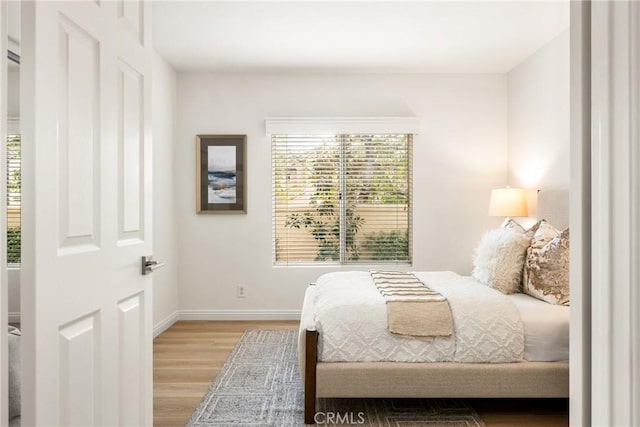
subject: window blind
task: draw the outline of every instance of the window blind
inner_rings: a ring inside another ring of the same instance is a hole
[[[315,135],[271,134],[272,150],[274,262],[278,264],[314,263],[411,263],[412,155],[412,134],[362,134]]]
[[[7,139],[6,153],[7,157],[7,240],[7,262],[9,266],[17,266],[20,264],[21,244],[21,137],[18,135],[9,135]]]

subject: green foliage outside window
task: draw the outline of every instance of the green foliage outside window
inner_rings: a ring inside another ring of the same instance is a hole
[[[323,145],[317,149],[311,160],[306,163],[306,183],[312,190],[307,211],[300,213],[292,213],[287,218],[285,226],[291,228],[303,228],[308,229],[318,244],[318,250],[315,261],[322,261],[329,260],[340,261],[340,211],[339,178],[335,166],[339,160],[339,152],[336,147]],[[345,242],[348,259],[354,261],[359,260],[359,251],[355,236],[364,220],[355,214],[353,207],[347,207],[345,215]]]
[[[406,135],[342,135],[339,140],[330,139],[312,149],[297,154],[291,150],[286,158],[286,167],[276,168],[275,179],[275,197],[283,202],[308,198],[307,206],[287,215],[285,225],[289,229],[307,229],[318,244],[315,261],[340,261],[341,233],[344,233],[344,261],[368,260],[381,261],[409,260],[409,247],[408,230],[370,232],[358,238],[367,222],[358,209],[365,206],[409,205],[409,149]],[[340,200],[345,200],[342,213]],[[341,215],[344,223],[341,230]]]
[[[363,245],[364,249],[372,253],[371,259],[375,261],[400,260],[409,260],[409,247],[408,232],[401,232],[394,230],[389,232],[380,232],[368,234]]]
[[[7,264],[12,265],[20,264],[21,260],[20,254],[21,252],[21,229],[18,227],[7,228]]]
[[[19,265],[21,261],[21,158],[21,139],[20,135],[8,135],[7,140],[6,152],[7,154],[7,228],[7,261],[8,265],[13,266]]]

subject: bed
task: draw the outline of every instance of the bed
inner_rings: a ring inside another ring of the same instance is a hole
[[[20,345],[21,333],[19,329],[10,325],[8,327],[9,356],[8,379],[9,402],[8,406],[9,412],[9,427],[20,426],[21,422],[20,412],[21,408],[21,368]]]
[[[363,398],[372,397],[423,398],[427,397],[563,398],[569,396],[569,307],[555,306],[523,294],[505,295],[476,282],[470,277],[460,276],[450,272],[415,272],[416,276],[449,298],[455,318],[455,306],[481,311],[484,304],[474,307],[460,295],[462,288],[478,297],[491,301],[482,313],[469,314],[465,319],[458,317],[455,322],[474,322],[474,316],[489,316],[476,322],[489,324],[471,326],[480,332],[465,337],[456,330],[455,336],[410,340],[380,331],[384,326],[384,320],[371,322],[369,318],[384,307],[384,300],[375,297],[376,289],[371,287],[367,272],[345,272],[325,274],[306,290],[300,325],[299,356],[305,394],[305,422],[312,425],[315,412],[316,398]],[[568,191],[560,190],[541,192],[538,199],[538,215],[548,218],[560,227],[568,226]],[[341,289],[338,304],[326,298],[327,289]],[[368,303],[361,307],[352,304],[356,294]],[[473,351],[480,341],[485,348],[486,356]],[[376,340],[376,351],[367,350],[366,341]],[[467,348],[466,352],[452,351],[452,347]],[[492,317],[491,310],[498,310],[500,314]],[[500,317],[513,319],[501,323]],[[318,319],[316,311],[325,315]]]

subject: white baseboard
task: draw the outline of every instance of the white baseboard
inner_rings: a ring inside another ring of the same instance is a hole
[[[171,327],[177,320],[178,322],[179,316],[178,311],[175,311],[161,321],[156,325],[154,327],[153,333],[153,337],[155,338]]]
[[[179,310],[179,320],[300,320],[301,310],[233,310],[222,309],[218,310]]]
[[[179,310],[172,313],[156,325],[154,325],[153,335],[154,339],[168,329],[179,320],[300,320],[301,310]],[[9,312],[8,317],[9,323],[20,323],[21,316],[19,312]]]

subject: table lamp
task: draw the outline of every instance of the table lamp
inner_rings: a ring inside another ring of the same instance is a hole
[[[525,190],[521,188],[515,188],[507,187],[492,190],[489,208],[489,216],[514,217],[524,217],[528,216],[528,212],[526,198]]]

